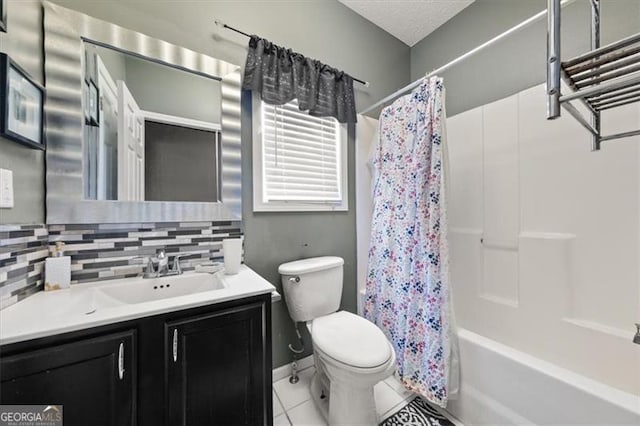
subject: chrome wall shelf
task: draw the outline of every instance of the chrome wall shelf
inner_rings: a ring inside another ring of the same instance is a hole
[[[562,106],[584,127],[592,134],[592,150],[600,150],[601,142],[640,135],[640,129],[609,135],[601,135],[601,112],[632,103],[640,102],[640,33],[602,47],[600,45],[600,0],[591,0],[591,51],[563,62],[560,55],[561,37],[561,0],[548,0],[547,75],[547,119],[554,119],[560,116]],[[580,101],[585,107],[588,113],[586,117],[571,102]],[[561,80],[571,89],[566,95],[561,92]]]

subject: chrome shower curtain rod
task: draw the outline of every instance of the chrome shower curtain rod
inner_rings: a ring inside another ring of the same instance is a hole
[[[228,29],[242,35],[247,37],[251,37],[251,35],[247,33],[235,28],[228,25],[218,20],[214,20],[214,23],[219,26],[223,28]],[[369,87],[369,82],[356,78],[352,76],[353,80],[364,85],[365,87]]]
[[[419,78],[408,85],[402,88],[361,111],[359,114],[363,114],[372,111],[403,94],[419,86],[424,78],[428,78],[441,73],[483,50],[501,40],[543,18],[547,13],[547,8],[493,38],[440,67],[431,72],[424,77]],[[563,0],[560,7],[564,7],[576,1],[577,0]]]

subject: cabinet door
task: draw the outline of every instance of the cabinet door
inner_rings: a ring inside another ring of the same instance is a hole
[[[63,419],[65,426],[77,425],[82,426],[105,425],[122,426],[135,424],[135,413],[135,331],[121,333],[86,339],[71,343],[21,353],[0,358],[0,404],[40,404],[63,405]]]
[[[166,323],[168,396],[168,424],[189,426],[210,425],[259,425],[267,423],[265,405],[265,383],[271,383],[266,377],[266,355],[265,350],[267,334],[265,328],[266,305],[260,302],[209,314]],[[271,392],[269,388],[268,393],[270,402]]]

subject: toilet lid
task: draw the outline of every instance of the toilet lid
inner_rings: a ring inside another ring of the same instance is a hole
[[[312,325],[312,337],[314,345],[322,352],[341,363],[360,368],[373,368],[388,362],[392,355],[390,345],[383,332],[373,323],[361,317],[345,311],[340,311],[332,314],[314,319]]]

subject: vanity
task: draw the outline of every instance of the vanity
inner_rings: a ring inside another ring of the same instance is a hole
[[[63,241],[71,258],[71,288],[36,293],[0,311],[0,404],[62,404],[65,425],[169,425],[272,425],[271,304],[274,287],[244,264],[237,274],[195,272],[199,264],[222,260],[222,239],[242,236],[240,66],[44,1],[43,5],[46,90],[46,117],[47,245]],[[150,260],[166,253],[180,275],[160,277],[149,275]]]
[[[270,424],[272,420],[271,363],[271,300],[274,287],[243,264],[239,274],[230,276],[195,272],[154,279],[128,279],[107,283],[88,284],[48,293],[42,292],[0,312],[0,404],[50,403],[63,405],[65,425],[247,425]]]

